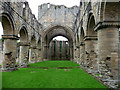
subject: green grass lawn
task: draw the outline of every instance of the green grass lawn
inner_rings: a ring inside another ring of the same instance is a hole
[[[19,68],[19,70],[11,72],[3,72],[2,75],[2,84],[3,88],[106,88],[105,86],[100,83],[90,75],[86,73],[80,68],[69,69],[67,72],[66,69],[50,69],[32,68]],[[30,66],[39,67],[72,67],[79,66],[79,65],[71,61],[46,61],[42,62],[33,64],[30,64]]]
[[[79,66],[81,65],[74,63],[76,62],[70,61],[45,61],[41,62],[35,63],[28,65],[31,67],[74,67]]]

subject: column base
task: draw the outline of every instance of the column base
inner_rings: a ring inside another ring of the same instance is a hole
[[[10,72],[18,70],[18,67],[17,66],[13,68],[1,68],[1,71],[4,72]]]

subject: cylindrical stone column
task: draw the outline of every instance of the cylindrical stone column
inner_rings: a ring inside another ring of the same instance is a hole
[[[36,46],[34,47],[30,47],[29,54],[30,52],[30,58],[29,59],[31,63],[33,63],[37,62],[37,55],[36,50],[37,52]]]
[[[97,70],[97,36],[86,36],[85,39],[85,55],[86,59],[84,63],[86,67],[88,67],[92,69],[93,69],[93,71]]]
[[[0,40],[0,64],[2,64],[3,56],[3,40]]]
[[[20,43],[20,48],[19,61],[19,66],[22,67],[27,67],[28,66],[28,62],[29,56],[28,57],[29,53],[29,45],[26,43]]]
[[[17,43],[18,37],[14,35],[2,35],[2,37],[4,40],[4,50],[3,48],[4,53],[4,55],[3,53],[4,58],[2,62],[2,70],[5,71],[10,71],[17,70],[17,66],[15,65],[17,56],[16,54],[17,48]]]
[[[41,48],[38,48],[38,62],[41,62],[42,61],[41,54]]]
[[[100,73],[105,76],[110,76],[115,78],[113,79],[117,79],[118,75],[118,50],[119,36],[119,32],[118,28],[110,27],[106,27],[108,28],[103,28],[98,30],[98,52],[99,58],[98,56],[99,60],[99,63]]]
[[[85,46],[84,42],[81,42],[80,45],[80,59],[79,64],[83,65],[85,60]]]

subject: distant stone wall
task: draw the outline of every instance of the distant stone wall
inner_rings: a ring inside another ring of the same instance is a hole
[[[69,46],[68,41],[57,41],[55,40],[50,42],[50,46],[47,48],[49,48],[48,51],[49,49],[48,53],[49,59],[54,60],[70,60],[70,52],[69,54],[70,50],[69,52]]]
[[[79,9],[78,6],[74,6],[70,8],[65,7],[67,6],[61,5],[55,5],[47,3],[48,4],[43,4],[38,7],[38,20],[43,26],[43,28],[45,28],[51,25],[55,25],[53,24],[60,25],[65,25],[71,28],[73,28],[75,19],[76,19],[77,14]]]

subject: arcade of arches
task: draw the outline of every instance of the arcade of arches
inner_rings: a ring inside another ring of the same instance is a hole
[[[28,63],[33,63],[40,62],[48,60],[70,60],[80,64],[81,67],[89,73],[96,77],[110,87],[117,87],[120,77],[120,64],[119,60],[120,60],[120,11],[120,2],[107,2],[102,2],[102,0],[98,2],[85,2],[82,0],[80,0],[80,6],[75,6],[68,8],[63,5],[55,5],[47,3],[42,5],[38,6],[38,21],[35,16],[32,12],[29,6],[28,2],[0,2],[0,16],[3,29],[3,33],[2,38],[0,41],[0,57],[0,62],[2,71],[12,71],[16,70],[20,67],[28,67]],[[69,41],[57,41],[52,39],[57,36],[61,36],[65,37]],[[95,75],[99,73],[99,77]]]

